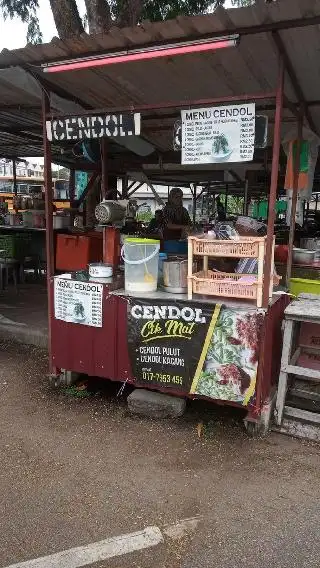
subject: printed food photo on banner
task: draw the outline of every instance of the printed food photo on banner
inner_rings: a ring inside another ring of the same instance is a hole
[[[211,334],[207,339],[204,352],[200,361],[191,389],[192,393],[216,399],[235,401],[247,405],[254,394],[258,361],[259,340],[263,321],[263,315],[256,312],[235,311],[222,307]]]

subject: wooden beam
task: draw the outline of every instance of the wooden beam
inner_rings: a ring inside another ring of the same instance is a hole
[[[95,182],[98,180],[99,174],[96,170],[95,172],[93,172],[87,184],[87,185],[82,194],[78,200],[74,202],[74,207],[79,207],[83,202],[87,196],[94,186]]]
[[[238,182],[243,183],[243,181],[239,175],[232,169],[228,170],[229,174]]]
[[[277,21],[266,21],[262,24],[241,26],[232,29],[232,33],[242,36],[247,36],[270,32],[314,26],[320,25],[320,15],[313,15],[309,17],[303,17],[288,19]],[[36,72],[32,69],[31,65],[39,66],[39,61],[35,59],[30,59],[27,63],[20,58],[16,52],[5,57],[5,63],[0,65],[0,69],[5,69],[14,65],[18,65],[22,67],[26,70],[33,71],[32,75],[36,76]],[[188,42],[213,39],[230,35],[230,28],[220,29],[203,34],[196,31],[182,38],[181,41]],[[141,50],[154,47],[170,45],[174,40],[172,37],[164,40],[158,39],[162,33],[158,32],[156,41],[144,43],[140,45],[136,43],[133,48]],[[93,57],[103,54],[104,50],[100,49],[93,51],[83,52],[79,54],[79,58]],[[58,58],[56,57],[47,57],[43,63],[63,62],[70,59],[70,52],[64,57]],[[108,55],[118,52],[119,48],[118,47],[108,51]],[[53,91],[55,85],[46,80],[47,86]],[[165,26],[165,22],[159,25]],[[151,23],[151,29],[154,27]],[[39,68],[39,74],[42,72]],[[69,98],[72,96],[68,93]],[[43,79],[43,87],[45,83]]]
[[[272,36],[274,42],[279,53],[283,57],[285,68],[286,70],[295,93],[298,100],[302,105],[304,109],[306,119],[311,130],[317,133],[317,129],[314,122],[309,110],[307,108],[307,103],[302,89],[289,56],[286,50],[282,39],[277,31],[273,31]]]
[[[17,195],[17,176],[16,165],[16,161],[15,157],[12,161],[13,167],[13,176],[14,190],[14,194]]]

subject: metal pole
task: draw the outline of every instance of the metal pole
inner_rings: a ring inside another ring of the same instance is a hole
[[[16,163],[16,159],[13,159],[12,163],[13,165],[13,177],[14,191],[15,197],[17,194],[17,178]]]
[[[247,216],[248,214],[248,204],[249,206],[248,199],[248,179],[245,180],[244,197],[244,207],[243,205],[244,215]]]
[[[43,90],[42,95],[42,109],[43,131],[44,157],[44,169],[45,191],[45,207],[46,229],[46,252],[47,274],[47,287],[48,309],[48,343],[49,365],[49,372],[53,374],[55,370],[52,359],[52,346],[51,342],[52,332],[53,305],[54,303],[52,282],[54,274],[54,244],[53,221],[53,201],[52,178],[51,151],[51,142],[47,139],[46,122],[46,116],[50,111],[50,99],[48,93]]]
[[[75,197],[75,170],[73,167],[70,171],[69,184],[69,197],[70,205],[71,209],[74,205]]]
[[[228,183],[226,183],[225,198],[225,212],[227,216],[228,206],[228,191],[229,187]]]
[[[211,208],[211,217],[213,220],[216,213],[215,206],[215,204],[216,194],[214,190],[214,188],[211,195],[211,200],[208,192],[207,201],[207,210],[209,213],[210,215],[210,206]]]
[[[134,188],[135,189],[131,191],[127,194],[127,198],[131,197],[134,193],[140,189],[144,184],[142,183],[138,183],[138,185]]]
[[[292,256],[294,241],[295,234],[296,214],[298,191],[299,176],[300,164],[300,155],[301,145],[303,133],[303,115],[301,112],[298,122],[297,142],[296,153],[293,166],[294,168],[293,186],[292,195],[291,211],[290,226],[289,234],[288,251],[288,255],[286,277],[286,287],[289,288],[290,281],[292,269]]]
[[[190,188],[192,195],[193,199],[192,200],[192,208],[193,224],[195,224],[196,218],[196,199],[197,201],[196,192],[196,185],[195,183],[192,190],[192,184],[190,184]]]
[[[106,197],[108,189],[108,165],[107,161],[108,157],[108,142],[106,138],[102,138],[101,141],[101,174],[102,172],[101,181],[101,189],[102,199],[106,199]]]
[[[70,171],[69,184],[69,200],[71,212],[70,211],[70,216],[71,226],[74,226],[74,219],[75,215],[74,214],[75,194],[75,170],[73,167]]]
[[[279,72],[276,99],[276,106],[274,132],[272,165],[268,212],[267,238],[266,247],[264,267],[263,301],[262,306],[267,309],[269,302],[269,291],[272,261],[275,215],[275,210],[277,194],[278,178],[279,161],[281,141],[281,125],[283,105],[284,81],[284,62],[281,56],[279,63]]]
[[[126,173],[125,176],[122,177],[122,199],[123,199],[127,198],[128,188],[128,176]]]
[[[310,202],[308,201],[304,201],[304,208],[305,214],[304,221],[305,223],[305,220],[309,218],[310,208]]]

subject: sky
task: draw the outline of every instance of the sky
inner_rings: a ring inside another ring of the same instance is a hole
[[[17,17],[12,20],[8,19],[5,22],[1,16],[0,18],[0,51],[5,48],[10,49],[15,49],[23,47],[26,45],[27,25],[23,24]],[[53,37],[57,35],[55,26],[50,7],[49,0],[39,0],[39,8],[38,15],[44,43],[50,42]],[[84,7],[84,0],[77,0],[78,7],[82,16],[85,12]]]
[[[0,51],[5,48],[10,50],[20,48],[26,46],[26,40],[27,26],[21,22],[18,18],[12,20],[8,19],[5,21],[0,16]],[[44,43],[50,42],[53,37],[57,35],[50,7],[49,0],[39,0],[39,8],[38,15]],[[79,11],[82,16],[85,13],[84,0],[77,0]],[[227,0],[226,5],[231,5],[231,0]]]

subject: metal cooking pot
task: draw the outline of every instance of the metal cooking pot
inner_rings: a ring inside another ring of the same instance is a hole
[[[314,262],[315,258],[316,251],[312,251],[304,249],[298,248],[293,248],[293,254],[292,259],[293,257],[293,262],[297,264],[309,264]]]
[[[320,239],[319,237],[317,238],[302,238],[300,242],[301,246],[301,248],[313,251],[316,251],[315,258],[318,259],[320,258]]]
[[[185,293],[187,289],[188,260],[179,258],[180,257],[175,257],[163,261],[163,277],[164,287],[167,292],[174,293]]]

